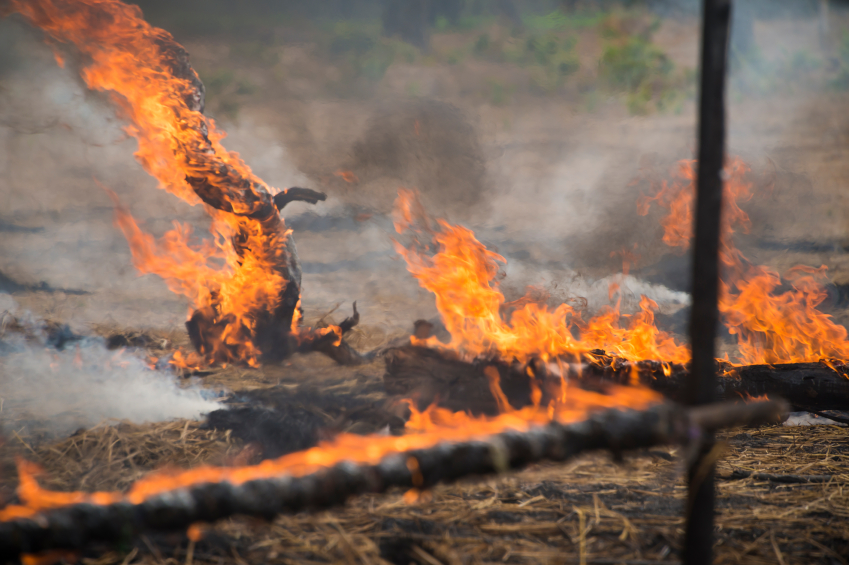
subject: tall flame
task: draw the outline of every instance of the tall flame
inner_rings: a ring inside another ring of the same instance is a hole
[[[751,225],[748,215],[738,205],[753,197],[753,185],[747,178],[750,168],[740,158],[730,158],[725,168],[724,201],[720,256],[723,269],[719,307],[729,331],[737,336],[738,362],[746,364],[772,363],[816,362],[822,359],[849,359],[849,342],[847,330],[816,308],[828,297],[822,282],[827,281],[827,267],[798,266],[785,273],[783,281],[790,283],[791,289],[782,291],[782,277],[771,268],[752,264],[734,244],[732,236],[736,228],[747,233]],[[641,198],[638,204],[639,213],[646,215],[653,201],[670,211],[662,222],[664,229],[663,241],[671,246],[687,250],[692,234],[692,212],[695,194],[695,161],[681,161],[671,182],[664,182],[653,196]]]
[[[577,359],[593,350],[604,349],[609,353],[629,360],[660,359],[670,362],[686,362],[689,358],[688,349],[654,326],[654,314],[658,304],[643,295],[640,303],[640,312],[633,316],[621,315],[618,305],[586,321],[570,304],[562,304],[552,309],[529,295],[517,303],[508,304],[496,281],[500,263],[506,262],[503,257],[485,248],[468,229],[439,220],[435,224],[427,217],[415,191],[401,190],[396,202],[395,227],[398,234],[413,233],[413,241],[407,246],[395,241],[396,250],[405,258],[409,270],[423,287],[435,294],[437,308],[451,336],[449,347],[471,357],[495,355],[524,362],[536,356],[546,361],[557,358]],[[442,346],[434,337],[423,344],[435,347]],[[435,246],[435,254],[429,251]]]
[[[155,273],[164,279],[171,290],[189,297],[195,309],[214,308],[216,321],[224,321],[220,349],[207,352],[210,359],[256,362],[257,350],[250,340],[258,311],[274,312],[287,282],[274,266],[283,260],[289,234],[268,227],[263,208],[275,192],[252,173],[237,153],[227,151],[220,143],[225,134],[216,128],[214,121],[202,115],[203,87],[188,63],[187,55],[168,33],[145,22],[138,7],[115,0],[11,0],[11,7],[58,42],[73,44],[87,63],[80,73],[89,88],[107,92],[128,123],[125,130],[139,141],[135,158],[166,190],[193,205],[206,201],[211,220],[212,242],[192,244],[190,227],[178,225],[158,241],[143,231],[124,206],[117,205],[116,222],[129,241],[135,266],[143,273]]]
[[[598,348],[628,360],[652,359],[682,363],[689,361],[689,349],[655,326],[654,319],[657,304],[643,295],[638,313],[627,318],[620,313],[618,303],[586,321],[567,303],[551,309],[530,294],[509,305],[498,288],[497,277],[503,257],[485,248],[468,229],[428,218],[415,192],[402,189],[396,202],[395,223],[397,233],[414,235],[407,247],[396,241],[395,246],[420,284],[435,294],[436,306],[452,339],[446,346],[434,338],[412,341],[434,347],[447,347],[471,357],[498,355],[507,360],[578,358]],[[752,225],[748,215],[739,205],[753,198],[753,184],[746,179],[750,168],[739,158],[732,158],[725,167],[724,204],[720,251],[723,268],[719,308],[729,332],[737,336],[737,361],[746,364],[807,362],[849,358],[849,341],[846,329],[816,308],[828,297],[822,282],[826,280],[827,267],[796,266],[782,277],[769,267],[752,265],[732,241],[735,229],[747,233]],[[695,189],[695,161],[687,160],[679,162],[670,181],[664,181],[654,195],[641,197],[637,204],[639,214],[647,214],[653,202],[669,211],[662,221],[665,244],[685,250],[692,236]],[[783,280],[791,285],[790,290],[780,290]]]

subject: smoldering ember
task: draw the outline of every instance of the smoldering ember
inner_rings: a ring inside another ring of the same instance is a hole
[[[835,0],[586,1],[359,0],[352,2],[189,0],[0,0],[0,557],[4,563],[139,563],[845,563],[849,560],[848,490],[849,356],[845,179],[849,178],[849,121],[843,108],[849,81],[849,7]]]

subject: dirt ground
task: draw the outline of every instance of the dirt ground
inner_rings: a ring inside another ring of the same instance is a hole
[[[211,103],[212,113],[229,135],[224,145],[239,152],[261,178],[276,187],[307,186],[329,193],[326,203],[292,205],[284,215],[294,233],[304,270],[303,299],[307,323],[344,318],[356,299],[363,321],[348,341],[364,352],[408,334],[414,320],[437,316],[432,296],[420,288],[393,250],[392,205],[398,187],[418,187],[432,213],[473,228],[479,239],[508,259],[503,287],[508,297],[518,296],[528,284],[545,287],[556,301],[583,295],[594,305],[608,299],[606,278],[622,269],[618,251],[636,248],[640,258],[630,271],[662,305],[680,306],[680,292],[687,291],[687,258],[668,254],[657,217],[636,214],[640,185],[631,182],[649,169],[662,176],[676,160],[694,156],[695,100],[686,100],[678,111],[632,116],[615,95],[589,105],[578,87],[560,97],[517,94],[505,104],[494,104],[479,93],[490,77],[509,77],[514,70],[486,62],[463,65],[393,65],[371,96],[341,95],[330,88],[332,69],[318,66],[308,43],[291,43],[281,57],[287,80],[275,82],[260,68],[244,68],[259,89],[232,118]],[[399,493],[356,499],[337,511],[281,517],[269,524],[237,519],[216,524],[197,545],[181,535],[144,537],[130,548],[93,548],[82,556],[86,564],[141,563],[672,563],[680,561],[685,484],[675,448],[639,453],[616,465],[605,455],[589,455],[562,466],[542,465],[519,474],[437,488],[424,500],[408,506]],[[136,274],[124,236],[112,225],[113,209],[103,186],[115,191],[148,230],[160,235],[178,220],[205,234],[206,215],[160,190],[133,159],[134,147],[102,93],[89,93],[74,74],[73,60],[61,71],[38,36],[16,21],[0,22],[22,60],[0,68],[0,293],[37,317],[67,323],[74,332],[89,335],[146,332],[166,344],[155,351],[188,345],[183,325],[190,305],[153,276]],[[746,206],[754,225],[738,242],[750,259],[782,271],[798,264],[827,265],[832,283],[849,286],[849,201],[849,124],[845,91],[821,87],[809,76],[766,93],[730,88],[729,151],[748,161],[760,191]],[[846,427],[819,426],[732,431],[724,437],[728,449],[719,473],[746,470],[776,474],[831,475],[826,483],[786,484],[752,478],[718,481],[717,563],[844,563],[848,561]],[[15,483],[14,458],[21,455],[46,467],[42,483],[57,489],[121,489],[145,473],[165,465],[244,464],[256,456],[244,440],[189,419],[166,422],[93,426],[61,439],[6,420],[0,450],[0,498],[11,499]],[[382,360],[356,368],[340,368],[319,354],[309,354],[272,367],[214,369],[193,383],[231,401],[235,391],[320,389],[325,396],[352,395],[359,404],[381,404]],[[815,21],[759,21],[756,40],[763,46],[818,50]],[[668,20],[654,38],[680,67],[695,68],[697,21]],[[195,38],[185,43],[198,68],[209,68],[227,54],[227,44]],[[342,410],[317,416],[332,430],[373,432],[387,423],[355,420]],[[600,48],[589,32],[580,49],[581,71],[591,78]],[[849,320],[849,302],[834,301],[829,310],[840,321]],[[833,33],[849,28],[837,13]],[[437,37],[437,50],[459,38]],[[354,172],[355,182],[343,180],[340,171]]]

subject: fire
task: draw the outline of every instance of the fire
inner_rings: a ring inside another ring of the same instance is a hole
[[[530,292],[523,299],[507,304],[495,281],[504,258],[484,247],[468,229],[439,220],[434,222],[427,216],[415,192],[402,189],[396,202],[395,225],[397,233],[414,235],[407,247],[396,241],[396,250],[405,258],[409,270],[436,298],[436,306],[452,338],[446,346],[434,338],[423,340],[412,337],[413,344],[449,348],[470,358],[495,355],[524,362],[535,356],[544,359],[577,359],[598,348],[629,361],[652,359],[678,363],[689,362],[689,349],[655,326],[654,315],[658,305],[643,295],[638,313],[629,317],[621,315],[618,303],[586,321],[567,303],[550,309]],[[752,223],[740,205],[754,196],[752,183],[745,179],[750,169],[740,158],[730,159],[726,167],[725,198],[720,256],[724,269],[719,307],[730,333],[737,335],[737,361],[744,364],[811,362],[849,358],[848,331],[816,308],[828,297],[822,283],[827,280],[827,267],[796,266],[782,277],[770,268],[751,264],[732,242],[735,229],[747,233]],[[663,221],[665,244],[685,250],[692,236],[695,187],[695,161],[679,161],[671,181],[664,181],[654,195],[641,197],[637,203],[639,214],[646,215],[653,202],[669,210]],[[621,250],[624,273],[637,257],[635,250]],[[790,283],[791,290],[778,291],[783,282]],[[611,298],[618,288],[611,286]]]
[[[138,140],[137,161],[159,181],[159,186],[192,205],[203,203],[211,217],[211,240],[195,241],[189,225],[177,225],[158,240],[145,232],[113,193],[116,206],[116,223],[128,240],[136,267],[143,273],[153,273],[163,278],[172,291],[187,296],[196,311],[205,313],[207,343],[202,353],[206,361],[256,363],[260,352],[253,338],[264,317],[273,317],[289,284],[299,285],[301,281],[287,281],[276,267],[287,260],[286,249],[292,242],[270,199],[278,190],[265,185],[237,155],[220,145],[225,134],[203,113],[203,86],[188,63],[187,55],[168,33],[145,23],[138,7],[115,0],[11,0],[10,8],[46,32],[57,43],[73,44],[87,63],[81,74],[89,88],[108,92],[127,124],[126,131]]]
[[[173,291],[187,296],[196,308],[190,323],[200,313],[212,321],[201,328],[211,349],[201,351],[206,361],[256,363],[261,352],[252,339],[255,328],[276,310],[282,295],[299,282],[283,280],[274,267],[293,258],[280,256],[290,242],[270,198],[274,190],[263,184],[237,156],[221,147],[222,134],[202,113],[202,89],[184,54],[167,33],[145,24],[138,8],[112,0],[12,0],[11,7],[59,42],[73,43],[89,62],[82,75],[90,88],[108,91],[129,122],[126,130],[138,139],[137,160],[160,182],[161,187],[192,204],[204,203],[212,218],[212,241],[194,241],[189,225],[177,225],[158,241],[145,231],[115,196],[116,222],[130,242],[134,262],[141,272],[159,274]],[[407,436],[398,437],[343,434],[314,448],[248,467],[201,467],[184,471],[159,471],[137,482],[126,492],[54,492],[41,488],[35,478],[39,469],[23,460],[19,464],[19,503],[0,508],[0,520],[31,516],[49,509],[79,503],[107,504],[121,500],[138,503],[160,493],[201,483],[226,481],[237,483],[284,474],[303,475],[345,460],[373,464],[389,454],[488,435],[510,429],[522,430],[557,419],[566,423],[585,417],[588,411],[612,407],[643,408],[659,400],[659,395],[645,389],[613,388],[606,394],[561,388],[561,394],[542,407],[538,384],[530,406],[514,410],[501,391],[497,372],[489,371],[490,389],[501,401],[503,413],[495,417],[477,417],[433,407],[421,412],[412,407]],[[544,335],[552,344],[547,348],[557,352],[554,342],[572,343],[567,331],[533,330],[533,317],[544,310],[530,302],[513,317],[526,319],[529,331],[508,341],[517,353]],[[481,285],[493,277],[492,262],[501,259],[478,244],[470,233],[457,229],[452,245],[471,260],[483,256]],[[468,298],[482,318],[490,314],[489,328],[504,333],[519,327],[506,325],[495,317],[504,300],[491,291],[483,302],[471,293]],[[296,342],[311,331],[300,328],[299,296],[292,296],[292,316],[281,322]],[[313,331],[315,336],[341,340],[341,330],[334,326]],[[198,357],[176,353],[175,364],[188,367],[198,363]],[[554,319],[573,315],[563,308],[549,315],[549,328],[555,328]]]
[[[796,266],[782,277],[769,267],[754,265],[735,247],[732,236],[736,228],[747,233],[752,222],[738,204],[753,198],[753,185],[745,178],[750,169],[740,158],[730,158],[725,168],[724,204],[720,254],[723,271],[719,307],[728,330],[737,337],[738,361],[744,364],[814,362],[824,359],[849,359],[849,335],[844,327],[833,322],[831,317],[816,309],[828,296],[823,284],[827,279],[827,267]],[[664,227],[663,241],[671,246],[686,249],[692,236],[692,211],[695,193],[695,161],[682,161],[678,166],[673,182],[665,182],[654,196],[641,198],[638,204],[639,213],[646,215],[653,201],[670,211],[661,223]],[[792,289],[781,291],[782,281],[789,283]]]
[[[257,363],[261,351],[252,339],[262,316],[276,311],[289,282],[275,269],[291,241],[278,216],[267,213],[273,190],[256,177],[237,155],[222,148],[223,134],[201,112],[197,77],[179,65],[187,65],[184,53],[161,49],[162,43],[174,44],[169,34],[145,24],[138,8],[112,0],[11,0],[12,7],[59,41],[73,43],[90,62],[82,74],[89,87],[110,92],[130,124],[126,130],[138,140],[137,160],[171,193],[194,205],[203,202],[212,218],[212,241],[194,241],[188,225],[177,225],[159,240],[146,233],[116,197],[116,222],[129,241],[138,270],[161,276],[172,290],[190,298],[196,311],[208,312],[213,323],[203,330],[214,337],[211,349],[202,351],[206,361]],[[551,308],[533,294],[509,304],[498,288],[497,275],[504,258],[483,246],[469,229],[428,218],[414,192],[401,191],[396,206],[396,231],[414,236],[412,244],[395,246],[420,284],[435,294],[437,307],[451,336],[450,348],[468,357],[494,357],[525,362],[535,358],[554,363],[580,362],[600,349],[627,360],[659,359],[668,363],[688,361],[688,349],[654,325],[655,302],[642,296],[639,313],[626,317],[617,304],[587,320],[568,303]],[[612,407],[641,409],[659,400],[658,394],[639,387],[613,387],[605,394],[573,388],[561,377],[559,391],[545,406],[534,373],[530,371],[532,405],[514,409],[501,389],[497,369],[491,365],[483,370],[502,413],[494,417],[476,416],[432,406],[421,412],[410,402],[410,414],[403,437],[343,434],[314,448],[251,466],[212,467],[156,472],[136,482],[127,492],[54,492],[39,487],[36,466],[20,461],[19,503],[0,508],[0,521],[33,516],[46,510],[77,503],[109,504],[119,501],[139,503],[164,492],[203,483],[226,481],[235,484],[283,475],[301,476],[343,461],[373,464],[390,454],[489,435],[509,429],[522,431],[555,420],[565,423],[580,420],[590,411]],[[746,166],[736,160],[729,164],[728,201],[721,257],[732,277],[724,283],[721,310],[740,339],[741,358],[771,362],[846,357],[846,331],[815,309],[824,297],[819,282],[826,269],[797,268],[788,275],[794,290],[774,295],[781,279],[766,267],[752,267],[731,243],[732,226],[748,227],[748,218],[736,203],[751,197],[751,186],[742,181]],[[663,241],[686,249],[692,229],[693,162],[680,164],[680,179],[639,204],[646,212],[653,201],[670,209]],[[297,305],[285,328],[297,339],[302,336]],[[339,328],[319,329],[318,334],[341,339]],[[176,363],[188,366],[199,359],[175,355]],[[444,347],[432,338],[420,344]]]
[[[629,360],[660,359],[670,362],[686,362],[689,358],[688,349],[654,326],[654,314],[658,304],[642,296],[639,313],[631,317],[620,314],[618,305],[586,321],[582,319],[580,312],[567,303],[551,309],[529,294],[522,300],[508,305],[495,280],[503,257],[485,248],[468,229],[439,220],[435,224],[426,214],[415,192],[402,189],[396,202],[395,227],[400,235],[411,231],[415,239],[407,247],[396,241],[395,248],[405,259],[411,272],[423,287],[435,294],[437,308],[452,338],[448,347],[469,357],[498,355],[503,359],[516,359],[523,363],[536,356],[545,361],[564,358],[576,361],[593,350],[604,349],[609,353]],[[443,346],[434,337],[422,342],[413,338],[414,343],[435,347]],[[432,243],[437,248],[433,256],[427,252]]]
[[[358,177],[351,171],[339,170],[333,174],[343,179],[347,183],[351,184],[355,184],[359,182]]]
[[[432,406],[421,412],[410,402],[411,416],[406,427],[408,434],[400,436],[342,434],[311,449],[264,461],[257,465],[237,467],[221,467],[205,466],[183,471],[165,470],[153,473],[135,482],[127,492],[58,492],[42,489],[35,480],[40,470],[36,465],[22,460],[18,462],[20,504],[12,504],[0,509],[0,521],[30,517],[45,511],[78,503],[107,504],[123,501],[138,504],[161,493],[203,483],[226,482],[241,484],[247,481],[284,475],[302,476],[344,461],[373,465],[390,454],[429,447],[441,442],[461,441],[490,435],[510,429],[524,431],[552,420],[568,423],[584,419],[589,411],[612,407],[642,409],[658,401],[661,397],[648,389],[613,387],[607,395],[578,389],[569,391],[568,397],[557,400],[547,407],[530,406],[493,417],[477,417]]]
[[[741,396],[745,402],[750,403],[765,401],[768,401],[769,399],[767,394],[756,395],[752,395],[744,392]]]
[[[75,551],[70,551],[56,550],[37,555],[25,555],[21,556],[21,561],[22,565],[53,565],[56,563],[75,563],[79,561],[80,557],[80,553]]]

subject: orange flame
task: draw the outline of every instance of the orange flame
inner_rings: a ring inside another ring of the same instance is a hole
[[[462,441],[489,436],[510,429],[522,432],[555,419],[565,424],[585,418],[588,412],[612,407],[643,409],[660,400],[659,394],[644,388],[614,387],[606,394],[570,388],[568,398],[555,400],[549,407],[530,406],[493,417],[477,417],[432,406],[420,412],[409,402],[412,414],[407,424],[408,434],[400,437],[379,435],[366,436],[343,434],[314,448],[265,461],[257,465],[238,467],[219,467],[205,466],[183,471],[165,470],[154,473],[134,483],[127,493],[113,492],[56,492],[41,488],[35,478],[39,471],[37,465],[21,460],[18,464],[20,504],[12,504],[0,509],[0,521],[30,517],[44,511],[79,503],[108,504],[123,501],[138,504],[160,493],[203,483],[228,481],[233,484],[240,484],[251,480],[285,475],[302,476],[344,461],[373,465],[390,454],[429,447],[441,442]]]
[[[349,171],[339,170],[333,174],[343,179],[347,183],[351,184],[355,184],[359,182],[358,178],[353,172]]]
[[[79,561],[80,553],[75,551],[55,550],[37,554],[21,555],[21,561],[22,565],[52,565],[56,563],[75,563]]]
[[[251,216],[278,191],[264,184],[234,152],[227,151],[221,144],[224,134],[200,110],[199,80],[191,69],[186,70],[185,54],[168,33],[145,23],[137,6],[114,0],[11,0],[11,8],[48,33],[51,42],[74,44],[88,64],[80,73],[89,88],[109,92],[121,115],[129,121],[125,131],[138,140],[137,160],[166,190],[193,205],[202,203],[189,179],[208,193],[225,200],[220,206],[224,211],[206,206],[211,218],[212,241],[194,242],[189,225],[177,225],[158,241],[142,230],[126,208],[112,195],[116,205],[116,222],[129,241],[134,263],[142,273],[153,273],[163,278],[171,290],[188,297],[195,309],[210,308],[215,312],[215,323],[223,326],[220,345],[205,353],[208,360],[256,363],[257,349],[251,341],[257,311],[274,312],[286,282],[273,266],[280,261],[289,234],[267,228],[266,220]],[[238,193],[240,198],[228,198],[230,193]]]
[[[452,338],[449,347],[470,357],[494,355],[523,362],[537,356],[545,361],[563,357],[577,359],[596,348],[629,360],[662,359],[671,362],[686,362],[689,358],[689,350],[653,325],[657,303],[643,296],[640,303],[641,311],[633,316],[624,316],[619,311],[618,305],[587,321],[582,320],[579,312],[566,303],[551,309],[530,295],[509,305],[516,307],[509,311],[495,279],[504,258],[484,247],[468,229],[439,220],[436,228],[425,213],[416,193],[402,189],[396,202],[395,225],[397,233],[413,232],[415,240],[407,247],[396,241],[396,250],[405,258],[409,270],[419,281],[420,285],[435,294],[437,308]],[[413,338],[414,343],[436,347],[443,346],[434,337],[422,342]],[[431,256],[427,251],[432,242],[438,250]],[[630,317],[627,325],[619,322]]]
[[[184,353],[183,351],[178,349],[173,354],[169,362],[171,366],[188,371],[192,371],[201,369],[205,366],[203,358],[195,352]]]
[[[725,168],[724,201],[720,256],[724,270],[719,303],[719,308],[731,333],[737,336],[739,362],[743,364],[816,362],[824,358],[849,359],[849,341],[846,329],[832,321],[831,317],[816,309],[828,295],[822,284],[827,279],[827,267],[798,266],[785,273],[784,280],[791,284],[791,290],[779,291],[783,278],[769,267],[752,265],[735,246],[732,238],[735,228],[747,233],[751,224],[748,215],[739,207],[739,203],[753,198],[752,183],[746,180],[749,168],[740,158],[731,158]],[[692,211],[695,193],[695,161],[681,161],[678,166],[676,177],[672,183],[665,182],[654,196],[641,198],[637,206],[644,216],[653,201],[670,211],[661,223],[664,227],[664,243],[686,250],[692,236]]]
[[[231,180],[221,178],[207,152],[196,150],[207,146],[200,132],[209,131],[211,153],[249,183],[219,187],[225,190],[250,191],[261,201],[271,191],[256,178],[234,153],[227,153],[219,143],[223,135],[186,100],[196,92],[189,80],[177,79],[168,71],[173,62],[159,48],[160,41],[171,37],[141,21],[139,9],[113,0],[12,0],[12,6],[59,41],[72,42],[91,62],[82,74],[89,87],[109,91],[130,122],[127,130],[139,140],[138,160],[167,190],[195,205],[200,200],[186,179],[202,177],[210,184]],[[53,492],[40,487],[35,478],[39,469],[24,461],[19,462],[20,503],[0,508],[0,521],[31,516],[46,510],[82,502],[107,504],[122,500],[137,504],[160,493],[201,483],[228,481],[235,484],[284,474],[303,475],[345,460],[372,465],[392,453],[490,435],[507,429],[526,430],[554,419],[568,423],[585,417],[588,411],[612,407],[644,408],[660,397],[647,389],[612,388],[609,394],[567,389],[564,379],[560,395],[547,406],[540,406],[542,395],[532,376],[533,405],[513,410],[500,388],[498,372],[492,366],[487,373],[489,385],[504,413],[496,417],[477,417],[432,406],[423,412],[412,406],[407,435],[402,437],[342,435],[317,447],[252,466],[232,467],[201,467],[185,471],[159,471],[135,483],[126,494],[114,492]],[[229,320],[221,332],[221,352],[210,352],[214,359],[255,361],[257,352],[249,338],[254,307],[259,303],[273,310],[283,281],[273,276],[274,251],[286,244],[264,228],[264,220],[208,209],[212,217],[212,242],[193,243],[190,227],[178,225],[158,241],[144,232],[116,198],[116,221],[130,242],[135,264],[142,271],[160,275],[171,289],[188,297],[197,308],[216,306],[219,319]],[[467,261],[466,297],[456,296],[479,317],[477,329],[499,331],[498,346],[509,352],[537,351],[536,343],[544,343],[542,351],[555,353],[582,349],[559,319],[568,320],[574,315],[569,307],[550,312],[529,301],[506,322],[499,315],[505,299],[490,286],[499,256],[484,249],[468,231],[442,223],[446,247],[460,257],[443,256],[449,267]],[[317,334],[341,339],[338,326],[320,329]],[[229,203],[237,214],[248,214],[247,200]],[[176,353],[174,363],[189,366],[198,360]],[[490,338],[479,337],[479,351],[490,349]],[[639,329],[652,315],[634,319],[634,326]],[[299,311],[290,330],[298,336]],[[236,236],[243,253],[237,254],[232,243]],[[418,213],[412,206],[407,214],[412,221]],[[543,325],[534,321],[539,315],[545,319]],[[459,310],[453,324],[459,324]]]

